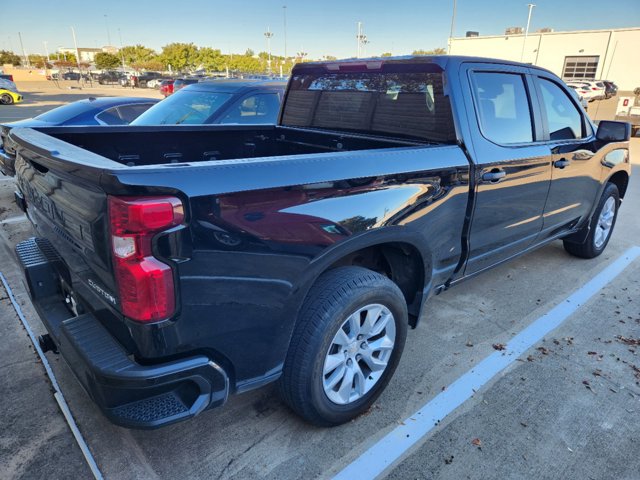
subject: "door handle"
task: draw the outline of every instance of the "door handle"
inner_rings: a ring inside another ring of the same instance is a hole
[[[481,177],[483,181],[487,182],[496,183],[498,182],[506,176],[506,172],[497,169],[493,169],[493,170],[489,172],[483,173],[482,177]]]
[[[556,168],[563,169],[569,165],[570,165],[570,161],[566,159],[563,158],[554,162],[554,167]]]

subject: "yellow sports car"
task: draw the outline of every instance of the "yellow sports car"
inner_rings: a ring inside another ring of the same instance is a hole
[[[4,105],[8,105],[21,102],[23,101],[23,97],[20,93],[14,92],[10,90],[0,88],[0,104]]]

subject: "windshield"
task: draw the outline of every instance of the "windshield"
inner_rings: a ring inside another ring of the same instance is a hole
[[[35,119],[48,123],[59,124],[91,110],[95,108],[90,102],[77,101],[51,110],[35,117]]]
[[[228,93],[214,92],[206,92],[194,90],[182,90],[160,102],[148,110],[135,120],[131,125],[154,125],[177,124],[200,124],[204,123],[213,115],[230,99],[232,95]]]

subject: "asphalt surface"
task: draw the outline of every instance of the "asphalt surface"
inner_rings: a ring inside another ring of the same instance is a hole
[[[430,300],[418,329],[410,331],[403,358],[389,386],[369,412],[351,423],[327,430],[306,425],[281,403],[271,386],[231,398],[223,408],[204,413],[193,420],[154,431],[127,430],[110,424],[90,401],[60,356],[47,354],[73,414],[105,478],[217,478],[234,479],[263,478],[284,479],[333,477],[398,425],[411,421],[413,413],[496,350],[493,346],[507,341],[560,303],[640,240],[640,184],[633,178],[610,243],[602,257],[586,261],[568,256],[559,241],[468,281]],[[590,478],[639,479],[640,346],[624,342],[640,338],[640,260],[636,260],[593,298],[439,424],[383,474],[393,479]],[[51,387],[4,292],[0,287],[0,382],[3,400],[0,404],[0,478],[89,478],[91,474],[51,394]],[[30,304],[12,252],[15,243],[32,235],[30,225],[12,202],[13,182],[0,178],[0,266],[34,331],[45,332]],[[32,111],[16,106],[0,110],[0,120]],[[45,102],[56,103],[56,91],[40,95]],[[34,101],[28,109],[47,108]],[[608,111],[604,104],[598,114]],[[633,169],[637,179],[640,166]]]

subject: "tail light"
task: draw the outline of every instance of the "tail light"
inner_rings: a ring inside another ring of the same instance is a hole
[[[113,256],[115,277],[118,287],[122,311],[124,315],[134,320],[145,322],[160,320],[170,317],[175,309],[175,289],[171,267],[153,256],[152,241],[154,235],[182,223],[184,216],[183,206],[180,200],[174,197],[115,197],[109,196],[109,216],[111,231],[111,244]]]

